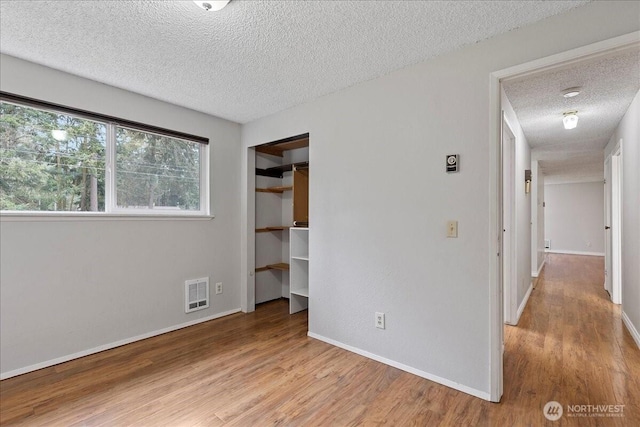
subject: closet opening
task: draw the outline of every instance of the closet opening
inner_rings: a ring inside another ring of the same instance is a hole
[[[255,146],[255,305],[283,298],[289,300],[289,314],[308,309],[309,284],[309,133]]]

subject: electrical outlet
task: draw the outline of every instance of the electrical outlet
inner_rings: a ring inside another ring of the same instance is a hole
[[[375,315],[375,324],[376,328],[383,329],[385,329],[385,314],[380,312],[376,312]]]
[[[221,282],[217,282],[215,285],[215,294],[222,294],[223,292],[223,283]]]

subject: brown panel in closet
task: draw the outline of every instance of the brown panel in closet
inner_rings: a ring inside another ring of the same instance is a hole
[[[308,223],[309,219],[308,191],[309,179],[309,168],[303,168],[299,169],[295,168],[293,172],[293,217],[294,223]]]

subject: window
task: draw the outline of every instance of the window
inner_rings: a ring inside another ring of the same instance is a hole
[[[207,149],[206,139],[128,121],[28,99],[23,103],[13,95],[2,93],[0,97],[0,210],[18,212],[99,212],[125,214],[208,215]]]
[[[2,210],[23,211],[105,211],[105,156],[106,126],[101,123],[69,116],[7,103],[0,102],[0,206]]]
[[[120,127],[116,131],[116,194],[117,208],[153,209],[158,208],[167,209],[200,210],[200,146],[190,142]]]

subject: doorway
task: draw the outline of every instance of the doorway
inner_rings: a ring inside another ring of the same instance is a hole
[[[507,278],[504,265],[508,256],[503,249],[503,239],[505,231],[504,206],[506,195],[503,188],[504,183],[502,161],[503,123],[502,119],[501,96],[502,81],[506,79],[531,75],[542,71],[566,67],[588,58],[597,58],[618,50],[637,45],[637,32],[627,35],[586,46],[492,73],[490,77],[490,116],[491,120],[490,137],[492,142],[491,157],[491,197],[494,203],[491,215],[492,228],[498,237],[491,241],[492,249],[490,253],[493,259],[490,263],[491,293],[491,350],[490,401],[499,402],[503,392],[503,325],[506,318],[505,301],[508,295],[502,293],[507,289],[504,282]],[[613,253],[615,244],[612,236],[611,246]],[[612,210],[612,221],[615,221],[615,215]]]
[[[289,235],[298,235],[303,230],[308,230],[309,205],[308,201],[309,169],[309,134],[305,133],[247,148],[247,182],[246,219],[247,225],[245,266],[248,273],[246,283],[242,288],[241,302],[243,312],[255,311],[256,305],[280,299],[288,299],[291,305],[291,314],[306,308],[308,296],[300,289],[309,278],[300,272],[309,271],[299,266],[302,262],[291,263],[292,250],[295,242]],[[293,284],[290,276],[296,277]]]

